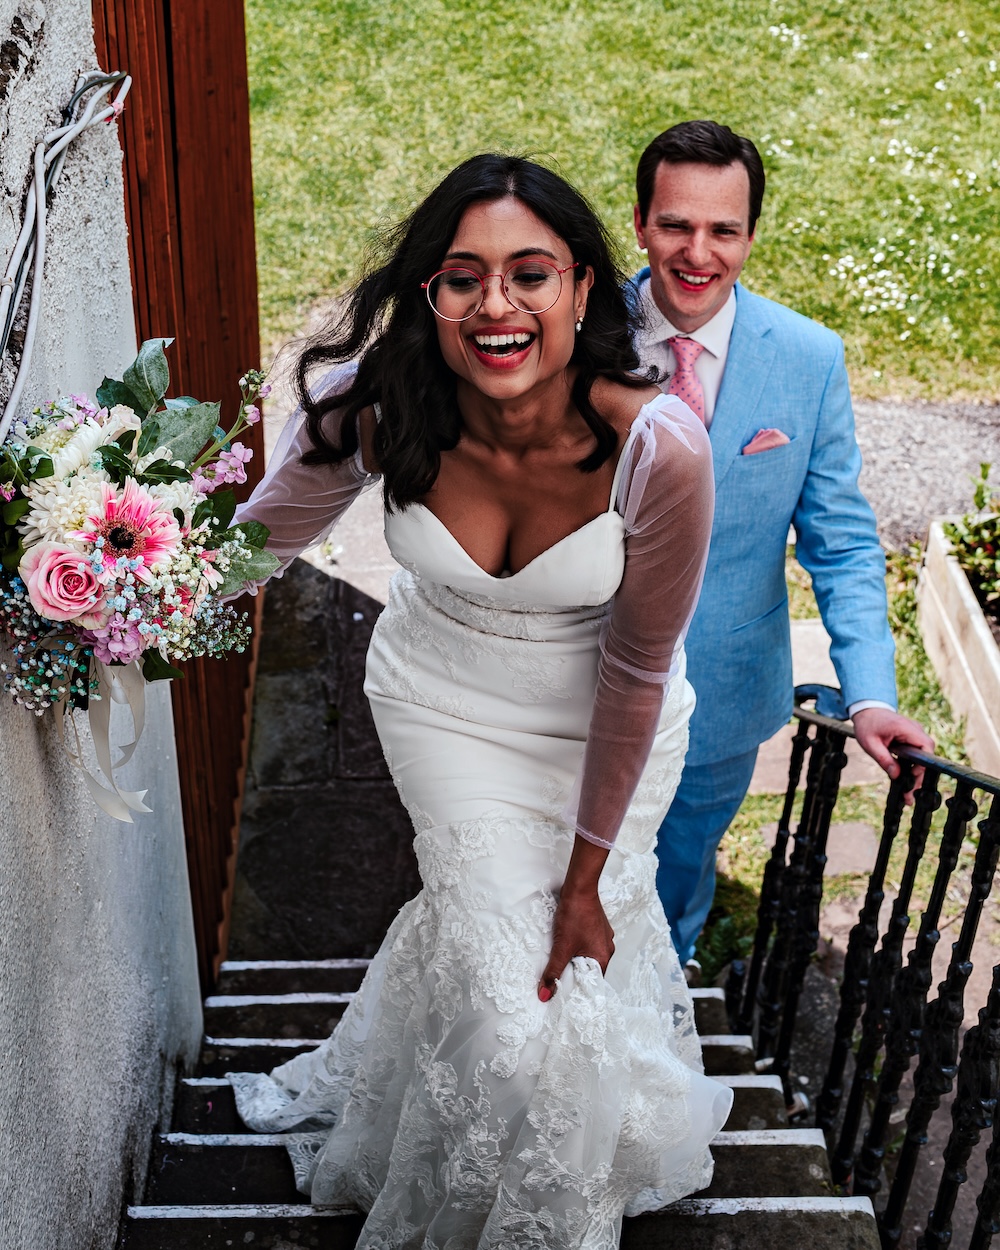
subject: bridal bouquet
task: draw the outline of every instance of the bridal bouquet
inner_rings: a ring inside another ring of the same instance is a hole
[[[66,707],[89,708],[99,765],[111,784],[111,793],[87,775],[98,803],[124,820],[128,810],[145,810],[138,796],[120,791],[111,776],[107,708],[95,711],[94,704],[114,698],[131,706],[136,742],[141,731],[143,681],[184,676],[175,661],[245,649],[250,632],[246,617],[221,600],[274,570],[278,561],[262,549],[269,533],[260,523],[232,524],[236,499],[228,484],[246,481],[245,466],[252,454],[237,437],[261,418],[256,401],[267,393],[263,375],[253,370],[240,379],[241,402],[235,423],[227,431],[219,423],[220,405],[185,397],[165,399],[170,377],[163,349],[171,340],[147,340],[121,380],[105,379],[93,402],[81,394],[49,402],[12,427],[0,450],[0,626],[11,643],[12,663],[0,664],[7,693],[38,716],[53,705],[60,719]],[[135,741],[116,763],[130,757]]]

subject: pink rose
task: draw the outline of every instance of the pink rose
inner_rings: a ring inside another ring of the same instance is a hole
[[[52,542],[41,542],[29,548],[19,564],[19,574],[26,585],[31,603],[40,616],[54,621],[73,621],[86,628],[95,628],[101,624],[106,614],[102,611],[104,587],[86,557],[77,550]]]

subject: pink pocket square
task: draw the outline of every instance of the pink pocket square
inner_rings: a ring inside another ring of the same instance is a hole
[[[761,429],[742,449],[742,455],[749,455],[767,451],[787,444],[791,441],[785,433],[778,429],[772,428],[768,429]]]

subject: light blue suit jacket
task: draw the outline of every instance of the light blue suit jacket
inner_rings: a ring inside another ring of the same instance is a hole
[[[847,705],[871,698],[896,706],[893,641],[887,623],[884,555],[877,536],[873,511],[857,486],[861,457],[856,440],[842,341],[833,332],[775,302],[754,295],[736,284],[737,309],[723,378],[710,429],[717,497],[708,566],[701,596],[687,639],[688,676],[697,694],[688,762],[710,764],[751,750],[786,723],[792,711],[793,691],[789,616],[784,567],[789,524],[794,525],[798,558],[811,575],[821,615],[832,640],[831,655]],[[780,428],[791,440],[787,445],[744,457],[740,451],[761,428]]]

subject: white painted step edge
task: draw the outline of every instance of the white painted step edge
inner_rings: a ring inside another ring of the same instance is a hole
[[[745,1074],[717,1075],[710,1078],[730,1088],[751,1089],[765,1089],[775,1091],[783,1096],[783,1088],[780,1077],[770,1074],[743,1073]]]
[[[789,1212],[800,1213],[847,1213],[855,1211],[875,1217],[870,1199],[863,1197],[823,1197],[788,1197],[709,1199],[686,1199],[678,1201],[665,1210],[675,1214],[702,1216]],[[304,1204],[221,1205],[215,1206],[133,1206],[126,1209],[130,1219],[192,1219],[285,1218],[299,1216],[338,1218],[359,1213],[349,1208],[317,1207]]]
[[[708,1045],[719,1046],[728,1046],[743,1050],[753,1050],[753,1041],[750,1035],[725,1034],[717,1035],[699,1035],[699,1040],[703,1048]]]
[[[699,1000],[703,1001],[707,1000],[725,1002],[725,995],[722,988],[712,987],[704,988],[692,988],[688,990],[692,1000]]]
[[[257,1005],[281,1005],[290,1006],[308,1004],[344,1005],[350,1002],[354,996],[353,992],[326,993],[314,992],[298,992],[300,993],[249,995],[215,995],[207,997],[204,1001],[204,1008],[245,1008]]]
[[[203,1045],[207,1047],[243,1048],[264,1047],[292,1049],[315,1048],[323,1044],[327,1039],[262,1038],[244,1037],[218,1037],[204,1036]]]
[[[779,1076],[771,1075],[745,1074],[717,1075],[712,1079],[725,1086],[736,1089],[764,1089],[783,1094],[783,1088]],[[183,1086],[210,1088],[228,1088],[230,1083],[222,1077],[184,1077],[181,1082]]]
[[[231,972],[278,970],[361,969],[370,966],[371,960],[364,958],[345,958],[343,959],[311,960],[224,961],[220,968],[220,973]]]
[[[752,1146],[773,1148],[780,1146],[815,1147],[825,1148],[825,1140],[821,1129],[803,1129],[720,1131],[711,1142],[713,1147],[747,1147]],[[157,1135],[157,1140],[164,1145],[214,1147],[269,1147],[286,1145],[296,1134],[235,1133],[207,1134],[172,1132]]]

